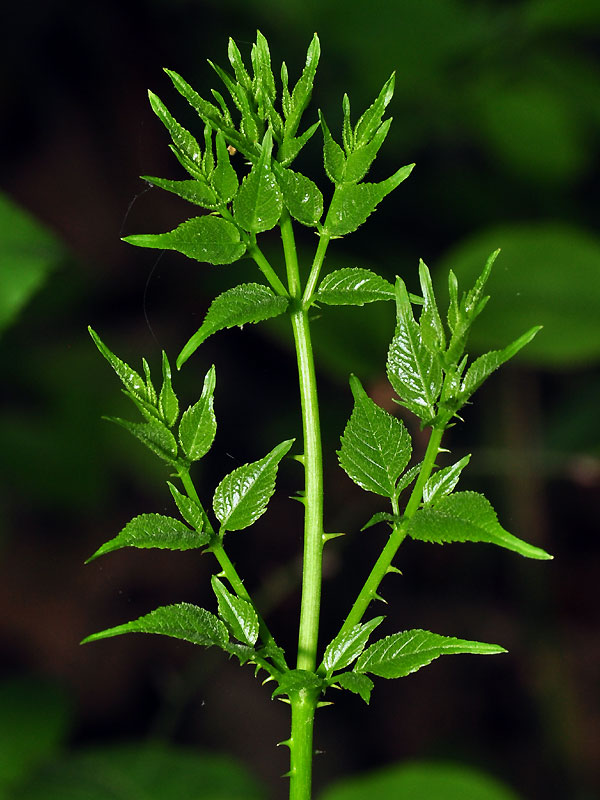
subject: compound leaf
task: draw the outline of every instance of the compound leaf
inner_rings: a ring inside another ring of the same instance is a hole
[[[442,655],[451,654],[479,654],[483,655],[504,653],[505,649],[497,645],[465,640],[444,636],[423,630],[410,630],[389,636],[375,643],[362,653],[354,669],[358,673],[369,673],[386,678],[399,678],[414,672]]]
[[[280,218],[283,207],[283,201],[282,194],[270,164],[272,145],[272,133],[268,129],[263,141],[260,159],[253,166],[249,174],[244,178],[235,198],[233,206],[235,222],[242,228],[251,233],[257,233],[269,230],[275,226]]]
[[[239,641],[251,647],[257,642],[259,631],[259,622],[257,614],[253,607],[248,601],[230,593],[216,575],[211,578],[212,587],[218,602],[219,614],[229,628],[233,636]]]
[[[143,514],[136,517],[127,524],[118,535],[100,547],[86,562],[86,564],[102,555],[124,547],[134,547],[142,549],[153,548],[175,550],[188,550],[204,546],[208,540],[207,536],[189,528],[177,519],[159,514]]]
[[[366,623],[360,623],[354,626],[348,631],[338,634],[329,644],[325,650],[323,661],[323,665],[328,675],[337,670],[341,670],[349,666],[363,651],[370,635],[375,628],[384,620],[384,616],[379,616]]]
[[[324,277],[313,300],[329,305],[350,305],[361,306],[367,303],[382,300],[394,300],[395,294],[393,285],[383,278],[370,270],[362,268],[344,268],[333,271]]]
[[[507,532],[499,523],[494,509],[484,496],[475,492],[467,491],[454,493],[444,497],[432,507],[419,510],[411,519],[407,527],[407,533],[414,539],[442,544],[449,542],[487,542],[513,551],[525,557],[543,560],[552,559],[550,555],[542,549],[529,544]]]
[[[381,121],[386,108],[393,97],[395,81],[395,73],[392,73],[374,102],[364,113],[359,119],[355,128],[354,134],[356,145],[360,147],[369,142],[381,124]]]
[[[379,183],[363,183],[359,184],[349,183],[337,184],[325,222],[325,232],[331,236],[341,236],[354,231],[365,221],[383,199],[389,193],[408,177],[414,166],[411,164],[400,169],[386,180]]]
[[[243,256],[247,246],[240,240],[240,234],[235,225],[225,219],[210,215],[206,215],[189,219],[172,231],[161,234],[141,234],[124,237],[123,241],[136,246],[177,251],[195,260],[216,265],[233,263]]]
[[[255,323],[277,316],[286,310],[288,303],[286,298],[274,294],[271,289],[261,284],[242,284],[226,291],[213,300],[209,308],[202,325],[186,344],[179,355],[176,363],[179,369],[183,364],[209,336],[220,330],[250,323]]]
[[[341,440],[341,448],[338,453],[340,465],[352,480],[364,489],[389,498],[396,496],[396,482],[410,460],[411,452],[411,442],[410,437],[403,423],[382,409],[369,398],[358,379],[353,375],[350,380],[355,402],[354,408]]]
[[[380,126],[372,140],[367,144],[361,147],[357,147],[347,156],[345,173],[344,174],[344,181],[356,183],[364,178],[377,155],[388,133],[392,122],[391,117]]]
[[[450,466],[438,470],[431,475],[423,488],[423,503],[429,506],[452,492],[458,482],[461,473],[468,463],[471,455],[467,455],[458,462]]]
[[[87,636],[81,643],[85,643],[128,633],[145,633],[160,634],[187,641],[191,643],[209,647],[215,645],[226,650],[229,639],[228,631],[224,623],[215,615],[197,606],[186,603],[160,607],[136,620]]]
[[[222,531],[241,530],[251,525],[265,512],[268,502],[274,491],[278,464],[292,446],[294,439],[282,442],[262,459],[239,467],[224,478],[215,490],[213,504],[215,514],[221,524]]]
[[[369,704],[371,692],[374,686],[373,682],[367,675],[354,672],[346,672],[335,676],[334,683],[345,689],[357,694],[363,699],[365,703]]]
[[[215,369],[212,365],[205,377],[201,397],[195,405],[188,408],[183,414],[179,425],[178,434],[181,446],[187,458],[191,461],[195,461],[201,459],[211,447],[216,433],[216,420],[214,412],[214,392],[216,381]]]

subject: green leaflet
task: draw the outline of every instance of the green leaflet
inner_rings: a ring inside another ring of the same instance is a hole
[[[314,297],[314,301],[330,305],[349,305],[362,306],[366,303],[394,299],[395,294],[393,285],[383,278],[370,270],[362,268],[344,268],[333,271],[324,277]]]
[[[325,224],[325,232],[330,236],[341,236],[354,231],[366,220],[384,198],[388,194],[408,177],[414,166],[413,164],[400,169],[388,179],[379,183],[345,184],[337,185],[327,216]]]
[[[283,207],[283,200],[281,191],[271,167],[272,133],[268,130],[263,140],[260,159],[254,164],[249,174],[244,178],[235,198],[233,206],[234,220],[242,229],[255,234],[269,230],[275,226],[279,220]]]
[[[381,124],[382,117],[387,107],[393,96],[395,83],[395,72],[389,77],[375,101],[364,113],[360,118],[355,128],[354,135],[356,145],[361,146],[369,142]]]
[[[504,530],[499,523],[494,509],[486,498],[478,493],[468,491],[454,493],[442,498],[433,507],[418,510],[407,525],[407,532],[413,539],[438,543],[471,541],[472,542],[488,542],[513,551],[530,558],[545,560],[553,558],[547,552],[523,541]]]
[[[375,404],[368,396],[357,378],[353,375],[350,380],[355,402],[354,409],[341,440],[341,447],[338,453],[340,465],[352,480],[364,489],[391,498],[396,497],[396,483],[409,461],[411,454],[411,442],[410,437],[403,423]]]
[[[366,623],[359,623],[348,631],[335,637],[326,648],[323,659],[323,666],[329,676],[335,671],[344,669],[350,665],[363,651],[370,635],[377,626],[384,620],[384,616],[379,616]]]
[[[141,234],[124,237],[123,241],[136,246],[161,249],[175,250],[195,260],[216,265],[233,263],[243,256],[247,246],[240,241],[240,234],[236,226],[224,219],[210,215],[206,215],[188,220],[169,233],[157,234]]]
[[[295,135],[298,129],[302,115],[309,102],[312,92],[316,72],[320,56],[320,44],[317,34],[315,33],[307,51],[305,66],[301,75],[291,93],[287,92],[287,68],[285,72],[286,78],[285,82],[283,107],[285,116],[284,133],[284,141],[292,139]]]
[[[431,505],[453,491],[460,477],[461,472],[469,462],[471,456],[467,455],[458,462],[450,466],[435,471],[426,482],[423,488],[423,505]]]
[[[424,344],[421,337],[419,326],[414,319],[410,299],[403,281],[398,277],[396,285],[397,315],[397,327],[388,352],[387,367],[387,374],[392,386],[405,407],[412,411],[425,423],[434,418],[436,413],[435,406],[442,388],[443,372],[438,360]]]
[[[237,175],[230,162],[230,156],[225,139],[220,130],[216,135],[217,164],[211,176],[211,182],[222,203],[228,204],[235,196],[238,190],[239,184]]]
[[[169,362],[165,352],[163,350],[162,355],[162,365],[163,381],[158,401],[158,410],[164,423],[170,428],[175,424],[179,414],[179,404],[178,399],[172,387],[171,376],[171,370]]]
[[[133,621],[95,633],[82,640],[82,644],[127,633],[145,633],[160,634],[187,641],[196,644],[209,647],[214,645],[226,649],[229,638],[225,624],[217,617],[204,609],[188,603],[182,603],[161,607]]]
[[[388,133],[393,119],[389,118],[380,126],[372,140],[367,144],[361,147],[356,147],[352,152],[347,155],[345,171],[344,172],[344,181],[350,183],[356,183],[364,178],[377,155]]]
[[[323,151],[324,155],[324,168],[328,178],[336,185],[343,183],[344,179],[346,164],[346,158],[342,149],[333,138],[322,114],[319,113],[321,126],[324,139]]]
[[[148,176],[140,176],[149,183],[179,196],[191,203],[210,210],[216,210],[219,205],[219,199],[216,193],[207,182],[198,179],[194,180],[172,180],[164,179]]]
[[[178,452],[177,443],[172,433],[161,423],[157,420],[152,422],[142,423],[134,423],[115,417],[104,417],[109,421],[116,423],[127,430],[157,455],[171,465],[176,466],[178,462],[177,456]]]
[[[219,614],[226,624],[235,638],[242,643],[251,647],[257,642],[259,631],[259,621],[255,610],[247,600],[236,596],[229,592],[216,575],[210,580],[218,602]]]
[[[102,555],[124,547],[134,547],[142,549],[153,548],[175,550],[187,550],[202,547],[208,542],[209,537],[195,530],[191,530],[179,520],[158,514],[143,514],[136,517],[127,524],[118,535],[100,547],[85,563],[89,562]]]
[[[221,522],[221,532],[239,530],[249,527],[265,512],[268,502],[274,491],[278,465],[294,443],[294,439],[283,442],[277,446],[266,456],[258,461],[241,466],[225,477],[217,487],[214,494],[213,507],[216,517]]]
[[[111,366],[127,390],[134,396],[141,400],[152,404],[152,395],[141,376],[124,362],[114,355],[90,326],[88,326],[88,330],[98,349]]]
[[[220,330],[250,323],[256,323],[281,314],[288,308],[288,299],[274,294],[271,289],[261,284],[251,283],[240,285],[226,291],[213,300],[202,324],[198,330],[189,340],[183,348],[177,359],[177,367],[181,368],[184,363],[209,336]]]
[[[287,169],[276,167],[277,179],[282,192],[283,202],[292,217],[304,225],[315,227],[323,215],[323,196],[314,182],[300,173]]]
[[[199,532],[203,530],[205,522],[205,517],[202,510],[195,500],[181,493],[174,485],[167,481],[167,484],[179,511],[184,520],[193,528]],[[209,541],[210,536],[208,534],[205,541]]]
[[[333,683],[360,696],[366,704],[369,704],[371,692],[374,686],[373,681],[366,675],[353,672],[346,672],[335,676]]]
[[[201,149],[195,137],[179,124],[171,115],[160,99],[153,93],[149,90],[148,94],[151,106],[154,112],[165,126],[170,133],[173,143],[179,152],[193,163],[195,170],[200,170],[202,161],[202,154]]]
[[[410,630],[389,636],[371,645],[359,658],[354,670],[358,673],[368,673],[386,678],[399,678],[414,672],[442,655],[453,654],[478,654],[483,655],[505,653],[505,649],[497,645],[465,640],[444,636],[423,630]]]
[[[214,440],[217,425],[213,407],[216,378],[214,366],[211,366],[205,377],[201,397],[195,405],[188,408],[183,414],[179,425],[178,434],[181,446],[189,462],[199,460],[208,452]]]
[[[469,366],[462,382],[460,398],[461,405],[468,400],[476,390],[497,368],[510,359],[523,347],[531,341],[541,329],[541,326],[535,326],[526,332],[516,340],[501,350],[489,352],[479,357]]]
[[[277,160],[282,166],[286,167],[293,162],[300,151],[320,127],[319,122],[316,122],[297,138],[289,139],[285,138],[278,150],[277,155]]]
[[[434,354],[440,354],[444,351],[446,339],[444,327],[441,320],[433,288],[430,272],[424,262],[420,259],[419,268],[420,281],[424,302],[419,322],[420,331],[422,340],[426,347]]]

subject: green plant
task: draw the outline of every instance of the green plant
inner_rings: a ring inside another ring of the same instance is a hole
[[[484,495],[454,489],[470,457],[440,468],[436,464],[444,433],[485,379],[533,338],[539,328],[533,328],[503,349],[487,353],[469,363],[465,350],[471,326],[486,304],[485,285],[498,252],[493,252],[472,288],[461,295],[453,272],[449,277],[449,307],[445,324],[438,309],[429,271],[422,261],[419,270],[422,297],[409,294],[401,277],[393,285],[367,268],[344,268],[319,277],[330,241],[356,231],[382,200],[412,172],[409,164],[378,184],[364,181],[392,122],[383,118],[393,93],[393,74],[371,105],[353,126],[349,98],[343,95],[342,146],[332,136],[323,116],[301,133],[300,124],[311,95],[320,52],[317,35],[310,44],[303,73],[291,89],[285,64],[281,67],[281,92],[276,88],[267,41],[259,32],[251,54],[252,76],[233,40],[228,44],[232,74],[212,64],[236,106],[235,120],[222,94],[213,90],[214,104],[201,98],[176,72],[166,70],[174,85],[197,113],[205,127],[203,145],[180,125],[152,92],[151,106],[172,137],[171,149],[190,177],[180,181],[148,177],[144,179],[209,211],[167,233],[129,236],[124,240],[136,246],[175,250],[203,263],[229,264],[245,256],[254,261],[267,283],[243,283],[224,292],[213,301],[202,324],[176,358],[179,369],[207,338],[222,329],[286,314],[291,322],[298,364],[304,443],[294,457],[304,465],[305,485],[300,497],[305,509],[303,572],[297,659],[293,666],[272,634],[226,551],[226,534],[248,528],[266,511],[281,460],[295,447],[294,439],[283,441],[258,460],[235,469],[218,483],[212,499],[212,517],[193,481],[190,467],[210,450],[217,430],[213,401],[216,378],[214,365],[207,370],[200,399],[181,414],[166,353],[162,357],[162,385],[157,392],[145,359],[141,375],[115,356],[92,330],[93,339],[124,385],[126,394],[142,414],[142,423],[114,419],[166,462],[180,485],[168,484],[181,519],[153,513],[137,516],[89,559],[126,546],[202,550],[216,557],[221,572],[212,578],[218,614],[186,603],[158,608],[143,617],[86,637],[91,641],[131,632],[159,633],[206,646],[216,646],[267,673],[275,684],[273,695],[291,703],[290,799],[310,798],[314,714],[331,686],[357,693],[368,704],[374,677],[395,678],[407,675],[447,653],[504,653],[501,646],[445,636],[423,630],[407,630],[367,643],[384,616],[363,621],[385,575],[397,569],[391,563],[405,538],[438,543],[465,541],[493,543],[527,557],[545,559],[548,554],[503,530]],[[411,466],[411,438],[404,424],[372,401],[355,375],[349,379],[355,406],[341,438],[339,464],[359,487],[386,499],[389,505],[362,526],[388,525],[389,537],[335,638],[318,654],[323,546],[338,535],[325,533],[323,522],[323,474],[317,390],[309,316],[316,307],[395,301],[396,327],[388,352],[387,373],[397,401],[431,431],[423,460]],[[328,204],[314,182],[289,166],[319,127],[323,134],[324,169],[334,188]],[[316,229],[318,243],[312,264],[305,270],[299,266],[293,223]],[[279,226],[286,272],[280,274],[258,246],[257,235]],[[249,164],[241,181],[230,157],[237,150]],[[415,320],[413,304],[422,309]]]

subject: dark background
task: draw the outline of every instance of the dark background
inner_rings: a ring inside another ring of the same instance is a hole
[[[343,91],[349,91],[355,121],[395,69],[394,124],[370,179],[382,179],[405,163],[418,162],[413,174],[357,233],[331,245],[326,267],[365,266],[415,285],[419,256],[429,264],[442,291],[450,265],[466,285],[489,251],[502,246],[489,307],[474,333],[474,352],[499,346],[538,321],[546,328],[517,364],[490,379],[447,440],[453,458],[474,453],[461,487],[485,491],[508,530],[553,552],[554,562],[532,562],[481,544],[438,548],[408,543],[396,560],[403,573],[384,582],[386,633],[413,627],[504,644],[511,654],[493,659],[448,658],[400,682],[378,681],[369,709],[349,694],[318,714],[316,787],[350,773],[410,758],[446,757],[490,770],[525,798],[593,798],[600,781],[600,642],[598,631],[600,437],[598,426],[600,331],[600,8],[593,0],[338,2],[205,2],[142,0],[135,2],[16,4],[5,21],[2,42],[0,159],[3,192],[49,228],[38,292],[5,327],[0,344],[3,389],[0,399],[0,610],[2,698],[14,698],[0,731],[14,743],[46,735],[63,754],[86,745],[151,737],[235,755],[281,798],[287,751],[273,745],[287,736],[287,706],[269,701],[270,691],[221,654],[157,637],[124,637],[79,648],[82,636],[171,602],[188,601],[213,609],[210,556],[126,550],[84,567],[83,560],[138,512],[171,512],[163,467],[100,415],[130,413],[112,375],[85,332],[92,323],[112,349],[136,367],[144,354],[157,371],[162,347],[174,358],[220,289],[258,277],[248,261],[224,268],[197,264],[177,254],[131,248],[119,240],[124,234],[168,231],[192,213],[184,202],[146,187],[139,174],[181,177],[164,130],[149,108],[146,91],[150,86],[184,124],[196,124],[161,68],[174,68],[204,96],[219,83],[205,59],[226,65],[227,37],[232,35],[246,58],[258,27],[268,37],[276,70],[283,58],[295,80],[312,34],[318,31],[323,51],[308,123],[321,107],[338,139]],[[333,455],[352,405],[346,375],[356,372],[382,406],[391,403],[384,367],[394,310],[377,306],[331,311],[314,325],[326,448],[326,528],[351,534],[326,548],[322,642],[334,635],[382,542],[383,531],[356,532],[378,505],[350,484]],[[215,335],[176,378],[180,396],[193,403],[204,370],[216,363],[218,439],[196,474],[207,498],[222,475],[298,432],[295,371],[287,330],[266,324]],[[300,486],[300,469],[290,461],[280,470],[279,491],[257,529],[230,535],[229,550],[282,642],[295,648],[301,509],[286,499]],[[298,166],[324,188],[318,133]],[[298,229],[300,256],[311,254],[315,235]],[[264,248],[277,259],[277,235],[264,235]],[[8,215],[0,224],[8,240],[14,230]],[[29,754],[15,780],[38,762]],[[416,450],[424,443],[413,425]]]

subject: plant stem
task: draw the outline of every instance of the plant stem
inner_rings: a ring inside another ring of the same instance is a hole
[[[408,522],[417,510],[422,500],[423,487],[430,476],[439,450],[444,427],[432,429],[423,462],[417,479],[401,520],[393,529],[389,539],[372,569],[341,629],[340,633],[346,632],[361,621],[371,601],[377,598],[377,593],[380,583],[390,569],[392,561],[406,536],[406,527]]]
[[[249,253],[272,287],[279,296],[289,297],[289,293],[275,272],[273,268],[256,243],[250,243],[247,247]]]
[[[307,306],[311,301],[325,256],[328,245],[331,237],[327,234],[321,233],[316,253],[313,262],[303,297],[303,305]]]
[[[288,743],[290,750],[290,800],[310,800],[311,796],[314,718],[317,698],[315,694],[306,689],[294,694],[291,698],[292,721],[291,726],[291,735]]]
[[[290,314],[297,357],[303,426],[305,483],[304,504],[305,508],[302,592],[298,641],[297,669],[315,672],[319,626],[322,571],[323,527],[323,471],[319,411],[313,353],[307,309],[300,298],[302,290],[292,223],[288,213],[284,212],[280,221],[280,226],[286,265],[289,292],[291,297]],[[290,800],[310,800],[311,794],[314,718],[318,695],[314,690],[302,689],[290,695],[292,710],[291,736],[288,743],[290,750]],[[320,244],[322,251],[321,263],[326,248]]]

